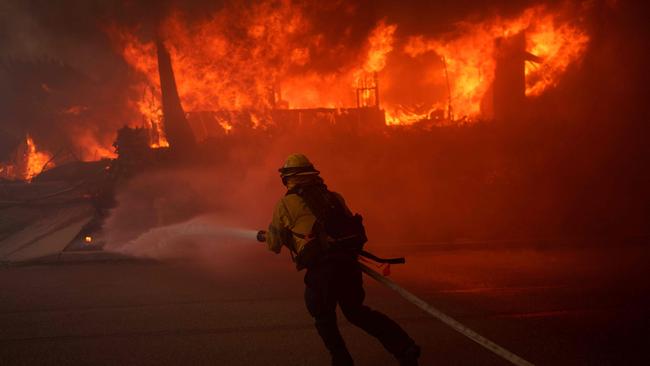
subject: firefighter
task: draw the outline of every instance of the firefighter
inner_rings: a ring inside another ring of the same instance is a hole
[[[287,187],[287,193],[276,205],[268,232],[260,231],[261,241],[265,240],[270,250],[279,254],[283,245],[289,250],[298,270],[307,269],[304,280],[306,287],[304,297],[308,311],[315,320],[315,327],[332,357],[332,366],[353,365],[353,360],[338,329],[336,315],[337,303],[347,320],[378,339],[388,352],[394,355],[402,366],[418,365],[420,349],[402,328],[387,316],[364,305],[365,294],[362,282],[362,273],[357,259],[362,246],[366,239],[360,215],[352,215],[340,194],[328,190],[319,173],[304,154],[291,154],[279,170],[283,184]]]

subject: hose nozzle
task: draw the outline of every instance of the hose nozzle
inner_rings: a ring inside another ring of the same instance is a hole
[[[257,241],[262,242],[266,242],[266,231],[264,230],[259,230],[256,236]]]

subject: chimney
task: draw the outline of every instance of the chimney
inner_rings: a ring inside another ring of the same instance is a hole
[[[190,126],[187,120],[181,104],[177,89],[169,52],[166,49],[162,40],[157,39],[157,52],[160,81],[162,96],[163,118],[165,133],[171,149],[177,152],[192,150],[196,147],[196,141]]]

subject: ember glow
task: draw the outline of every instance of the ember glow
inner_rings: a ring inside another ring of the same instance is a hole
[[[275,108],[334,108],[375,105],[375,96],[371,92],[378,82],[380,107],[386,111],[387,124],[402,125],[430,119],[439,124],[457,124],[492,118],[489,99],[496,66],[496,42],[524,32],[525,51],[535,57],[535,61],[525,61],[526,97],[536,97],[558,84],[566,70],[573,64],[579,63],[585,52],[589,38],[582,25],[565,9],[554,10],[543,6],[535,6],[512,18],[495,17],[481,22],[465,22],[457,24],[455,32],[434,37],[418,35],[399,36],[400,26],[381,19],[368,34],[361,47],[338,45],[336,51],[342,55],[340,62],[327,68],[317,67],[320,55],[327,51],[322,32],[300,6],[286,2],[274,5],[264,2],[248,7],[226,7],[200,22],[191,22],[180,13],[172,13],[162,23],[159,31],[171,53],[180,95],[185,111],[253,110],[260,114],[259,123],[266,123],[265,112]],[[159,86],[154,40],[139,38],[135,30],[115,27],[109,31],[124,59],[142,76],[141,82],[133,88],[152,91],[143,94],[143,99],[134,101],[147,124],[157,133],[152,146],[167,146],[160,125]],[[402,79],[404,71],[393,72],[404,57],[431,60],[423,69],[406,71],[418,74],[432,86],[431,95],[439,95],[424,103],[401,98],[394,91]],[[232,122],[219,120],[219,124],[228,132],[233,128]],[[382,98],[384,92],[391,97]]]
[[[39,174],[46,168],[46,164],[50,163],[51,158],[52,160],[52,155],[46,152],[42,151],[38,151],[36,146],[33,140],[30,136],[27,136],[26,141],[27,148],[26,155],[26,170],[24,178],[27,180],[31,180],[35,176]]]
[[[78,146],[76,150],[80,153],[79,159],[82,161],[96,161],[102,159],[107,159],[116,158],[117,156],[113,148],[104,146],[89,130],[81,129],[75,133],[75,141]]]
[[[15,157],[14,161],[4,164],[0,164],[0,178],[12,180],[22,180],[29,181],[43,171],[50,168],[54,167],[54,163],[52,160],[53,155],[45,151],[39,151],[34,141],[31,136],[27,135],[24,144],[20,145],[14,155]]]

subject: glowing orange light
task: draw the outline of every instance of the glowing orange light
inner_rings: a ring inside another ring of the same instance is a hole
[[[495,65],[495,40],[500,37],[509,37],[525,31],[526,39],[526,51],[540,58],[541,62],[527,62],[525,68],[527,96],[537,96],[558,83],[562,75],[571,64],[579,61],[584,54],[589,38],[585,31],[578,25],[560,21],[563,15],[561,11],[552,11],[540,5],[528,9],[519,16],[511,19],[497,18],[479,23],[462,23],[455,37],[436,39],[428,39],[421,36],[411,37],[404,48],[405,53],[415,58],[432,51],[444,58],[449,75],[451,102],[456,116],[474,119],[482,117],[482,103],[494,79]],[[444,76],[441,72],[440,78],[442,81]]]
[[[380,87],[387,88],[404,83],[400,72],[390,73],[390,67],[405,59],[433,55],[437,61],[415,71],[449,93],[425,105],[382,98],[381,106],[386,112],[388,124],[410,124],[423,119],[438,120],[439,111],[450,117],[450,104],[457,124],[487,117],[484,103],[494,80],[495,66],[495,39],[526,32],[526,51],[539,57],[539,62],[525,64],[526,86],[525,92],[528,97],[536,97],[556,85],[570,65],[579,62],[584,55],[589,38],[576,16],[567,16],[565,8],[552,9],[542,6],[531,7],[514,17],[506,18],[497,16],[475,23],[461,22],[454,33],[435,37],[414,36],[398,40],[398,25],[379,20],[359,49],[354,50],[342,45],[335,51],[345,54],[346,63],[332,67],[335,71],[319,71],[310,67],[327,46],[323,34],[316,29],[302,8],[290,2],[262,2],[246,7],[225,7],[207,20],[189,23],[181,14],[173,13],[161,22],[161,31],[172,58],[179,93],[185,111],[249,110],[263,113],[274,108],[342,108],[356,105],[354,87],[379,72]],[[151,90],[150,96],[133,102],[155,136],[152,147],[168,146],[161,123],[160,90],[154,41],[138,39],[136,30],[114,29],[110,31],[127,63],[143,76],[143,82],[136,87]],[[237,28],[245,31],[233,38],[228,19],[237,19]],[[219,120],[219,124],[228,132],[238,127],[233,122]],[[372,104],[368,89],[359,96],[364,105]],[[255,123],[267,121],[271,118],[257,118]]]

